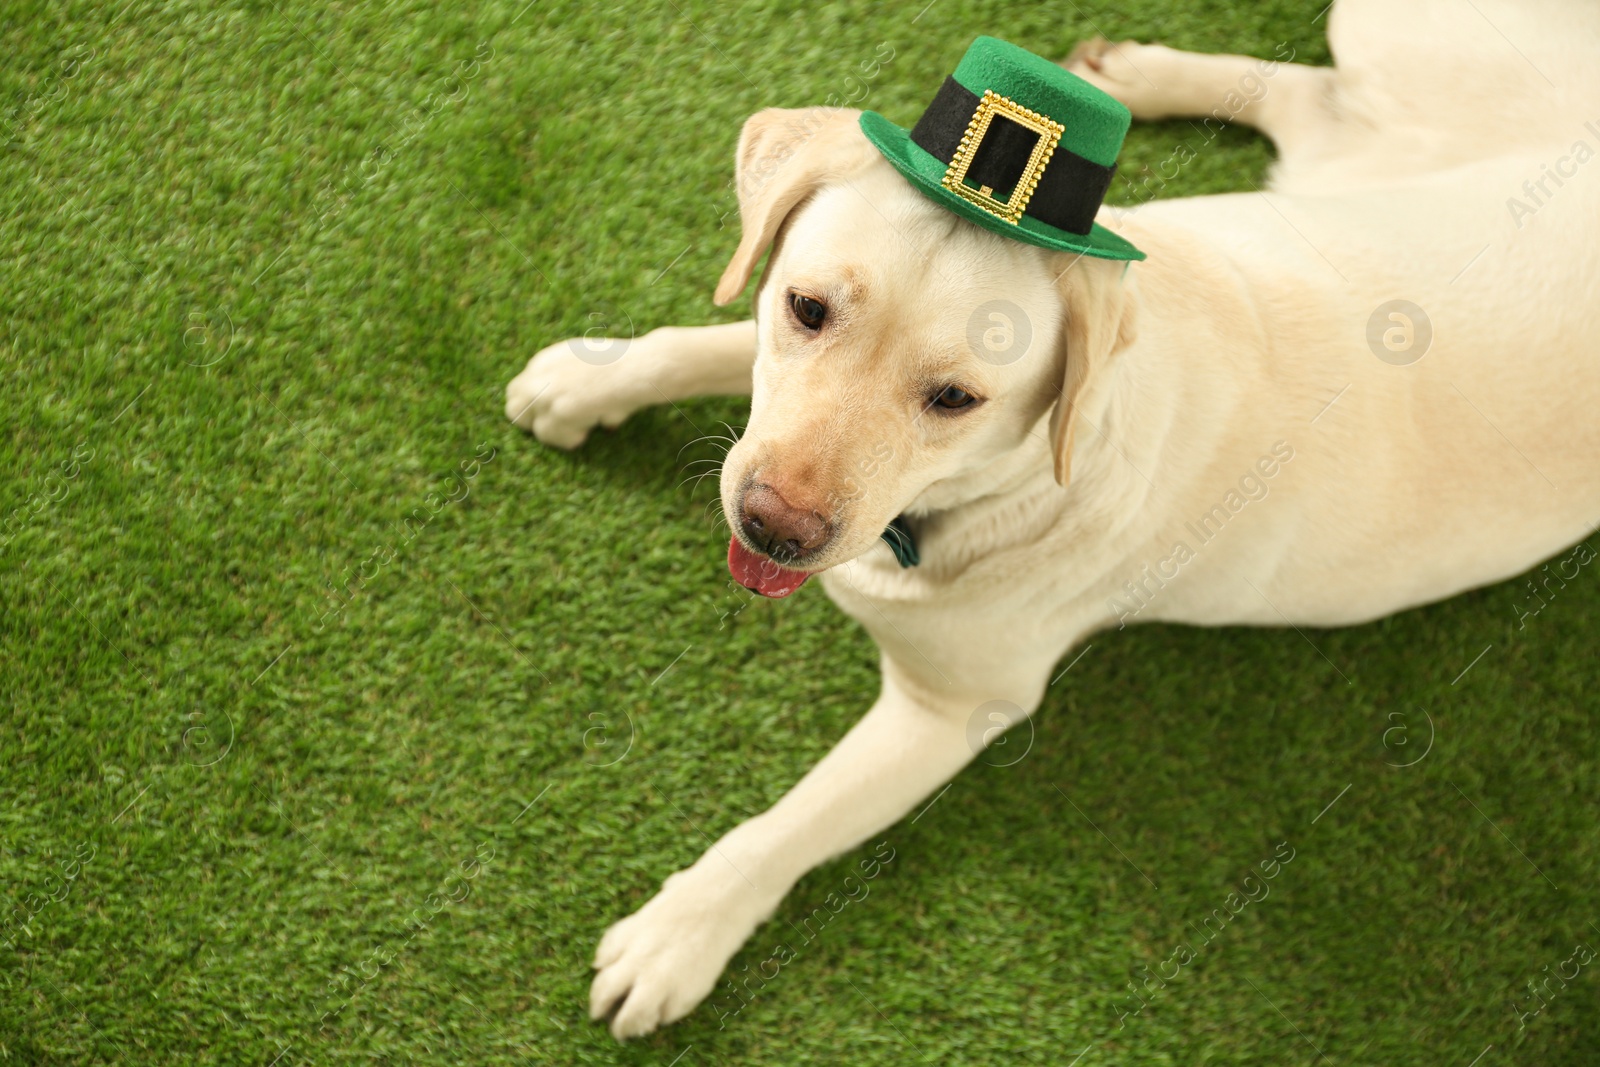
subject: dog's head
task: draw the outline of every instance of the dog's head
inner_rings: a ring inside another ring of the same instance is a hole
[[[752,408],[746,432],[728,454],[721,478],[722,503],[735,536],[730,558],[762,562],[770,580],[746,581],[762,593],[783,595],[799,585],[800,575],[843,563],[873,547],[887,524],[903,512],[950,507],[992,491],[994,466],[1035,434],[1053,449],[1057,481],[1067,484],[1077,419],[1110,357],[1133,337],[1133,307],[1120,263],[1056,253],[1001,237],[963,221],[920,194],[885,161],[860,132],[855,110],[816,108],[760,111],[743,126],[736,165],[743,237],[716,290],[716,302],[727,305],[742,293],[763,253],[772,250],[755,299],[759,352],[754,368]]]

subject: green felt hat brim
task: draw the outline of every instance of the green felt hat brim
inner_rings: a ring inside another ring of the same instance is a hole
[[[1114,260],[1144,260],[1146,255],[1125,239],[1097,223],[1093,224],[1089,234],[1077,234],[1051,226],[1025,214],[1015,225],[993,215],[945,188],[941,183],[949,165],[911,141],[909,132],[874,112],[864,111],[858,120],[863,133],[888,161],[920,191],[946,209],[996,234],[1048,249]]]

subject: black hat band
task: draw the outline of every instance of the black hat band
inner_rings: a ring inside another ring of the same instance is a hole
[[[1079,235],[1089,234],[1117,167],[1096,164],[1057,144],[1052,151],[1022,214],[1049,225]],[[1012,190],[1027,170],[1040,135],[1001,115],[993,117],[967,168],[965,178],[967,185],[1002,191]],[[945,163],[954,160],[983,98],[949,76],[908,136],[912,142]]]

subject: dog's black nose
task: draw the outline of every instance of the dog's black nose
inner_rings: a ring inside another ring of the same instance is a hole
[[[757,484],[745,493],[741,508],[740,527],[749,542],[779,561],[794,560],[824,544],[831,536],[830,523],[815,511],[794,506],[774,487]]]

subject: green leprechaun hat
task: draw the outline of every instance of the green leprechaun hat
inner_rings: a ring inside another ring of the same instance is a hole
[[[1142,260],[1146,256],[1129,242],[1093,221],[1115,172],[1115,162],[1132,118],[1127,108],[1106,93],[1058,65],[1014,45],[989,37],[978,37],[911,131],[904,130],[873,111],[862,112],[859,123],[864,133],[893,166],[925,194],[953,212],[993,232],[1037,246],[1115,260]]]

